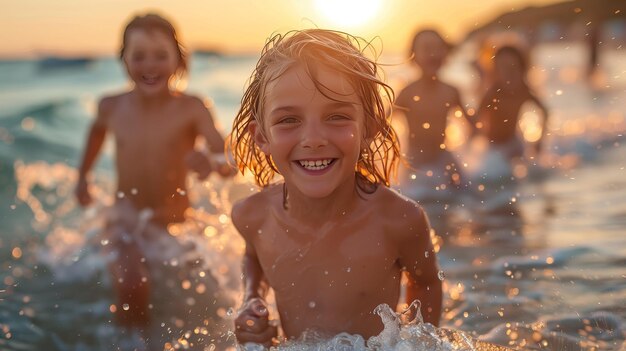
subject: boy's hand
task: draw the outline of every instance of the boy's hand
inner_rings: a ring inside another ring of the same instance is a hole
[[[203,153],[194,149],[185,156],[185,161],[188,168],[193,171],[197,173],[198,179],[202,180],[208,177],[212,170],[211,162],[207,156]]]
[[[272,339],[277,336],[277,327],[271,324],[269,320],[269,313],[265,301],[260,298],[254,298],[247,301],[242,307],[235,321],[235,334],[239,343],[243,344],[251,342],[270,347],[272,343]]]
[[[86,180],[86,179],[81,177],[79,179],[75,189],[75,195],[77,200],[81,207],[83,207],[87,206],[92,203],[93,200],[89,192],[89,186]]]

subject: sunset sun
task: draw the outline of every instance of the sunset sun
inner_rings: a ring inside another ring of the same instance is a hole
[[[381,6],[381,0],[315,0],[315,4],[317,9],[323,16],[334,24],[339,26],[352,27],[363,25],[373,20],[380,10]]]

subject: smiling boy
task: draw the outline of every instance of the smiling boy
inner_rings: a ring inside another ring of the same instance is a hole
[[[428,222],[424,212],[416,203],[399,195],[388,187],[399,153],[396,135],[390,125],[382,91],[390,98],[392,90],[378,78],[377,65],[356,48],[358,39],[344,33],[315,29],[278,35],[268,41],[242,101],[242,106],[234,123],[232,145],[239,168],[251,170],[262,190],[238,203],[233,209],[232,220],[246,243],[244,262],[245,290],[243,307],[236,320],[236,335],[240,343],[253,342],[269,345],[277,334],[277,328],[270,322],[264,298],[269,288],[274,290],[282,330],[286,338],[296,338],[308,331],[330,336],[343,332],[370,337],[382,331],[382,322],[372,311],[381,303],[395,306],[406,301],[400,301],[401,277],[405,271],[411,282],[405,296],[421,300],[426,321],[438,324],[441,307],[441,285]],[[275,173],[282,175],[282,181],[272,184]]]

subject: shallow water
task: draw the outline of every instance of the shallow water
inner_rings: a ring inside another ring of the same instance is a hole
[[[505,346],[537,350],[626,350],[626,191],[625,162],[626,60],[621,52],[605,55],[606,81],[594,89],[584,82],[580,45],[545,45],[534,51],[534,81],[552,112],[547,157],[516,171],[517,178],[511,181],[511,171],[495,153],[453,151],[465,157],[472,183],[466,192],[451,195],[430,180],[429,201],[421,201],[429,214],[438,242],[440,263],[445,274],[443,328]],[[71,197],[84,135],[99,95],[124,87],[123,72],[115,60],[103,58],[85,70],[39,73],[34,62],[0,62],[0,233],[0,350],[103,350],[140,345],[136,336],[123,334],[115,326],[111,283],[101,249],[108,244],[99,237],[103,209],[114,200],[110,144],[97,166],[98,203],[88,211],[77,209]],[[241,297],[239,265],[243,245],[227,217],[233,202],[255,190],[245,178],[228,181],[212,178],[207,182],[193,184],[191,194],[195,209],[192,220],[171,230],[177,245],[166,239],[166,246],[175,248],[170,256],[156,255],[154,266],[159,275],[153,307],[157,321],[151,331],[150,348],[165,345],[175,349],[220,350],[233,345],[232,318]],[[224,58],[193,60],[189,91],[212,97],[221,126],[227,131],[255,57]],[[415,325],[390,326],[384,331],[404,330],[385,339],[387,343],[380,347],[344,335],[332,341],[282,346],[286,349],[331,349],[327,342],[335,342],[335,349],[420,350],[415,342],[403,343],[401,335],[410,336]],[[463,64],[463,57],[455,57],[444,76],[469,93],[472,74]],[[391,67],[389,79],[400,84],[408,71],[405,67]],[[154,253],[162,250],[155,239]],[[435,337],[443,345],[444,335]]]

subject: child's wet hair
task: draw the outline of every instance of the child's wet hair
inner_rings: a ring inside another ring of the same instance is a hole
[[[159,15],[154,13],[147,13],[149,14],[135,16],[126,26],[123,33],[123,40],[120,52],[120,58],[123,59],[126,47],[127,47],[129,33],[135,29],[140,29],[148,31],[159,31],[174,42],[177,51],[179,63],[178,72],[181,76],[186,74],[188,70],[188,65],[186,51],[185,49],[179,40],[175,28],[170,21]]]
[[[264,98],[269,83],[277,79],[287,70],[297,64],[301,64],[316,86],[319,92],[330,98],[324,90],[328,89],[317,79],[316,70],[320,65],[339,73],[351,83],[364,108],[366,134],[362,141],[362,150],[355,169],[360,189],[366,192],[372,192],[378,184],[390,185],[391,178],[395,173],[399,157],[399,145],[397,136],[390,122],[391,104],[394,99],[393,89],[383,81],[378,65],[374,60],[367,57],[365,51],[376,54],[371,43],[363,39],[342,32],[318,29],[292,31],[275,35],[268,40],[262,51],[261,56],[250,78],[248,86],[241,101],[241,107],[235,119],[229,141],[238,168],[243,174],[247,168],[251,171],[258,185],[265,187],[269,185],[278,171],[270,156],[263,153],[256,143],[248,128],[251,121],[255,120],[263,127],[263,117]]]

